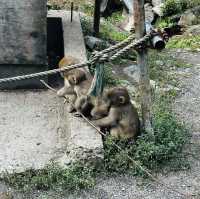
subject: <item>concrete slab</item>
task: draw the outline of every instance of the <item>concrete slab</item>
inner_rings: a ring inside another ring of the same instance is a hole
[[[70,164],[68,163],[81,160],[94,161],[100,161],[103,157],[103,144],[101,136],[91,127],[82,119],[78,118],[74,118],[70,113],[67,118],[69,131],[70,131],[70,136],[68,141],[67,150],[65,155],[59,159],[60,164],[65,165]],[[73,22],[71,22],[71,13],[68,11],[58,10],[50,10],[47,17],[58,17],[62,18],[64,43],[64,54],[72,56],[83,62],[87,61],[86,50],[80,21],[80,17],[78,12],[73,12]],[[86,66],[85,68],[87,71],[88,69]]]
[[[72,162],[77,161],[97,162],[103,158],[103,143],[100,135],[81,118],[76,118],[71,114],[66,111],[67,107],[63,103],[63,99],[58,97],[50,91],[13,91],[11,92],[0,92],[0,173],[7,171],[10,173],[15,172],[22,172],[28,169],[40,169],[54,161],[63,166],[66,166]],[[65,54],[73,55],[82,61],[86,61],[86,51],[80,25],[79,17],[77,13],[74,16],[73,24],[68,25],[70,16],[69,12],[63,12],[52,11],[52,13],[59,13],[59,16],[62,16],[64,27]],[[71,35],[77,35],[74,37]]]
[[[84,40],[81,27],[79,14],[78,12],[74,12],[73,15],[73,22],[71,22],[71,13],[70,11],[58,10],[50,10],[48,13],[48,18],[52,17],[53,18],[57,18],[57,17],[62,19],[63,30],[64,38],[64,48],[65,54],[70,55],[80,60],[80,62],[83,62],[87,60],[85,44],[84,45]]]
[[[0,164],[0,172],[6,171],[11,172],[21,172],[30,168],[39,169],[45,166],[43,165],[49,164],[50,160],[54,159],[60,155],[65,151],[69,134],[69,129],[66,121],[67,115],[62,100],[49,91],[20,91],[16,92],[0,92]]]

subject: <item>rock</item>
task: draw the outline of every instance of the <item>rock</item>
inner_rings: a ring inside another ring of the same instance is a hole
[[[161,5],[158,5],[152,8],[153,13],[154,13],[159,16],[162,17],[163,15],[162,8],[163,4],[159,4]]]
[[[109,44],[103,40],[100,39],[92,36],[86,36],[85,39],[86,46],[91,50],[102,50],[100,49],[105,48],[109,46]]]
[[[154,18],[154,15],[152,9],[153,7],[148,3],[146,3],[144,7],[145,9],[145,21],[152,22]]]
[[[161,92],[166,92],[167,93],[173,91],[179,92],[182,90],[180,88],[172,86],[173,85],[167,85],[163,88],[162,88],[157,89]]]
[[[133,14],[133,0],[123,0],[123,2],[125,6],[128,11],[128,13]]]
[[[188,10],[182,14],[178,23],[178,25],[185,27],[186,26],[196,25],[196,24],[200,23],[200,6],[199,6],[197,7],[196,7],[192,9]]]
[[[165,1],[163,0],[152,0],[152,4],[154,7],[159,6]]]
[[[156,81],[152,80],[150,80],[151,89],[154,90],[156,89],[156,85],[157,87]]]
[[[139,84],[140,72],[139,67],[136,65],[130,65],[132,66],[125,67],[123,71],[124,71],[124,73],[128,75],[128,76],[132,78],[135,83]]]
[[[190,27],[185,31],[184,35],[200,35],[200,24],[198,25],[194,25]]]
[[[127,7],[128,11],[123,12],[125,20],[124,21],[120,27],[124,30],[129,32],[134,29],[134,18],[133,14],[134,10],[133,11],[133,6],[128,6]],[[145,21],[152,22],[154,18],[154,15],[152,10],[152,6],[148,3],[146,3],[144,7],[145,9]],[[130,5],[134,5],[133,4],[133,0],[130,0],[131,3],[132,1],[132,4]]]
[[[13,199],[13,197],[11,193],[7,192],[3,192],[1,193],[0,194],[0,199]]]

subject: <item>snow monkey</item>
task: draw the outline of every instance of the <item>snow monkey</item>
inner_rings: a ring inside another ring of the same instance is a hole
[[[87,96],[88,91],[91,85],[92,79],[91,75],[89,73],[86,69],[75,69],[61,73],[64,78],[64,87],[60,89],[57,93],[58,96],[62,96],[69,95],[71,96],[71,101],[70,103],[69,112],[73,112],[75,110],[82,112],[83,114],[92,110],[88,110],[92,108],[91,103],[89,103],[89,99]],[[75,64],[79,62],[74,58],[70,56],[65,56],[59,63],[59,67],[61,68],[65,66]]]
[[[122,87],[113,87],[115,88],[111,88],[105,93],[104,97],[105,103],[105,107],[109,106],[107,115],[103,118],[99,119],[93,121],[95,125],[100,127],[109,129],[110,131],[111,136],[112,136],[117,139],[124,139],[135,138],[139,135],[140,131],[140,123],[138,114],[136,108],[131,104],[129,95],[127,89]]]

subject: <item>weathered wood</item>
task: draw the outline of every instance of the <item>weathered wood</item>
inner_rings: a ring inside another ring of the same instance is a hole
[[[95,4],[94,17],[94,36],[98,36],[99,34],[100,19],[100,12],[101,0],[95,0]]]
[[[138,57],[137,59],[138,65],[140,69],[140,86],[141,106],[142,112],[143,128],[148,132],[153,132],[151,124],[151,118],[152,120],[151,111],[151,104],[152,106],[151,97],[151,91],[149,73],[149,69],[147,61],[147,49],[142,49],[144,50],[138,51]],[[134,10],[134,22],[136,38],[138,39],[142,37],[146,34],[145,25],[145,21],[144,4],[144,0],[134,0],[134,6],[133,4]]]

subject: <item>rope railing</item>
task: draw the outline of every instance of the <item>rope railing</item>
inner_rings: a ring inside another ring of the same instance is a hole
[[[89,65],[93,65],[96,63],[104,61],[112,61],[119,57],[129,50],[133,48],[138,49],[138,47],[144,46],[148,43],[152,36],[151,33],[149,33],[139,40],[137,41],[134,40],[134,35],[130,35],[128,38],[121,42],[108,48],[94,54],[91,57],[88,61],[82,63],[66,66],[65,67],[51,70],[43,71],[44,72],[35,73],[13,77],[9,77],[0,79],[0,84],[8,82],[19,81],[34,78],[41,77],[45,76],[52,75],[62,72],[78,68],[81,68]],[[111,54],[116,53],[112,56],[110,56],[109,53]],[[119,50],[117,53],[116,50]]]

